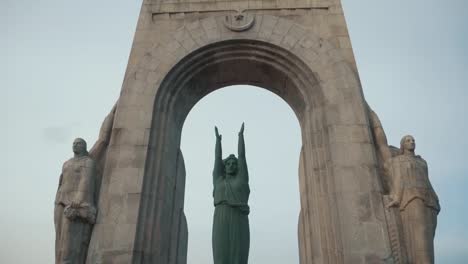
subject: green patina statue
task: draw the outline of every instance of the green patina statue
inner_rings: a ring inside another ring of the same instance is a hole
[[[222,161],[221,135],[219,133],[217,127],[215,127],[216,138],[215,157],[215,163],[213,173],[213,181],[214,189],[213,193],[215,209],[213,225],[212,241],[214,264],[247,264],[248,260],[250,240],[250,236],[248,215],[250,211],[248,201],[250,192],[247,166],[245,154],[244,132],[244,123],[239,133],[238,150],[238,159],[232,154]]]

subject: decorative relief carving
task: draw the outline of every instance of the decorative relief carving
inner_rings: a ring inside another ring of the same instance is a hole
[[[226,16],[224,21],[224,25],[229,29],[236,32],[240,32],[248,30],[255,24],[255,17],[253,14],[249,14],[242,11],[238,11],[234,14],[231,14]]]

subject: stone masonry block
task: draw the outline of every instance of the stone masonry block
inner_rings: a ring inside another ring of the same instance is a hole
[[[303,27],[296,24],[293,24],[290,28],[288,32],[288,36],[289,35],[294,38],[300,40],[304,38],[306,34],[306,29]]]
[[[131,145],[143,146],[145,142],[143,141],[144,139],[145,129],[141,128],[134,128],[136,129],[130,128],[114,128],[113,131],[113,135],[111,139],[110,144],[112,146],[119,146],[126,145],[133,146]]]
[[[106,218],[108,223],[116,224],[119,222],[119,218],[123,215],[124,206],[123,202],[124,196],[120,194],[122,193],[116,194],[109,192],[109,200],[108,204],[106,204],[105,212],[106,212],[105,218]]]
[[[268,15],[264,15],[263,18],[261,29],[263,31],[273,31],[273,30],[278,22],[279,18],[274,16]]]
[[[371,144],[372,141],[368,126],[363,125],[332,125],[328,127],[328,132],[330,136],[332,142],[343,142],[362,143]]]
[[[367,254],[374,254],[378,256],[381,260],[388,258],[389,255],[391,255],[388,245],[389,242],[386,241],[385,236],[386,230],[384,229],[382,224],[369,222],[370,223],[364,223],[366,239],[366,244]]]
[[[119,227],[114,230],[115,234],[114,232],[113,248],[116,249],[123,251],[129,251],[133,250],[133,241],[126,238],[130,237],[134,237],[135,236],[136,228],[136,224],[119,224]]]
[[[279,35],[274,33],[270,35],[269,39],[271,43],[278,45],[280,45],[284,37],[283,35]]]
[[[138,222],[138,212],[140,204],[141,197],[141,193],[128,193],[124,202],[125,202],[126,213],[125,216],[125,223],[130,224],[137,224]]]
[[[135,129],[140,128],[145,129],[151,127],[151,123],[152,113],[149,113],[142,108],[138,107],[120,107],[119,105],[115,118],[114,124],[114,128],[131,128]]]
[[[139,172],[143,169],[135,168],[118,168],[113,171],[113,174],[110,182],[109,193],[119,194],[123,195],[127,193],[137,193],[141,192],[142,178],[142,174]]]
[[[351,192],[358,193],[360,190],[359,181],[356,180],[357,177],[353,168],[349,167],[335,166],[332,167],[332,172],[335,178],[336,190],[338,192]]]
[[[208,18],[201,20],[202,27],[207,31],[214,29],[217,29],[217,23],[215,19],[216,18],[211,17],[209,18]]]
[[[283,36],[288,33],[289,29],[291,28],[293,24],[291,20],[287,19],[280,18],[276,24],[273,31],[274,34],[281,35]]]
[[[375,165],[374,154],[371,144],[355,143],[339,143],[331,142],[330,147],[331,158],[333,165],[340,166],[347,166],[352,167],[358,164],[362,166],[371,166]]]
[[[264,1],[256,0],[250,0],[248,1],[249,9],[258,9],[262,8],[262,2]]]
[[[146,154],[147,150],[147,146],[121,146],[119,147],[120,149],[118,159],[118,167],[121,168],[134,168],[143,169],[144,167]]]
[[[314,65],[318,59],[318,54],[315,52],[313,50],[304,48],[299,45],[295,45],[295,46],[292,50],[298,57],[303,58],[308,65]]]

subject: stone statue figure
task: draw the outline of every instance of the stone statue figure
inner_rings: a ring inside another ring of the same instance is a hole
[[[221,137],[216,126],[215,129],[216,136],[215,157],[215,161],[213,173],[213,179],[214,191],[213,191],[215,211],[213,224],[212,241],[214,264],[247,264],[249,251],[250,240],[250,236],[248,215],[250,211],[248,201],[250,192],[247,166],[245,152],[244,133],[244,123],[239,133],[238,150],[238,159],[232,154],[222,161]]]
[[[370,109],[370,118],[378,151],[384,164],[384,170],[386,175],[389,179],[390,186],[389,190],[390,200],[386,207],[395,207],[399,208],[405,246],[408,263],[413,264],[425,264],[434,263],[434,248],[433,243],[437,222],[437,216],[440,210],[439,200],[429,180],[427,162],[420,156],[415,154],[415,138],[409,135],[405,136],[401,139],[399,153],[391,150],[395,147],[388,146],[386,137],[380,122],[376,114]]]
[[[92,227],[96,220],[97,214],[97,202],[101,176],[107,151],[107,147],[110,141],[111,132],[117,103],[110,113],[105,119],[101,127],[98,139],[88,154],[86,142],[80,138],[75,139],[72,147],[74,156],[63,164],[62,171],[55,200],[54,220],[56,233],[56,240],[55,251],[57,264],[85,264],[88,247],[91,236]]]
[[[87,151],[86,142],[80,138],[76,138],[73,143],[73,148],[74,156],[63,164],[62,173],[60,177],[59,185],[55,201],[55,211],[54,215],[56,234],[56,263],[61,264],[80,264],[85,263],[88,245],[91,233],[92,227],[96,219],[96,207],[94,198],[95,194],[95,187],[96,165],[94,160],[90,158]]]

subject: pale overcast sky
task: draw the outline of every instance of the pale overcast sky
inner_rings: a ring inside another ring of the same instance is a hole
[[[0,175],[3,188],[0,197],[2,204],[0,223],[0,263],[53,263],[54,246],[53,203],[62,163],[72,155],[71,142],[76,136],[84,137],[91,146],[98,135],[99,126],[119,95],[142,0],[113,1],[3,0],[0,4],[0,54],[1,99],[1,135],[7,147],[0,155],[1,167],[7,169]],[[391,144],[397,145],[402,135],[413,134],[417,142],[417,152],[427,160],[431,180],[440,198],[442,207],[435,241],[436,263],[463,264],[468,258],[468,207],[465,202],[468,183],[467,137],[468,133],[468,0],[400,0],[386,1],[364,0],[342,0],[366,100],[379,115]],[[242,86],[236,86],[216,91],[199,102],[190,113],[184,126],[182,144],[187,172],[186,200],[185,207],[189,225],[189,264],[211,263],[211,232],[212,218],[211,177],[214,141],[213,126],[217,124],[223,136],[224,156],[236,151],[237,133],[242,121],[246,122],[246,143],[251,182],[251,238],[250,263],[298,263],[297,240],[297,223],[299,204],[297,169],[301,142],[298,122],[292,110],[282,99],[264,89]]]

